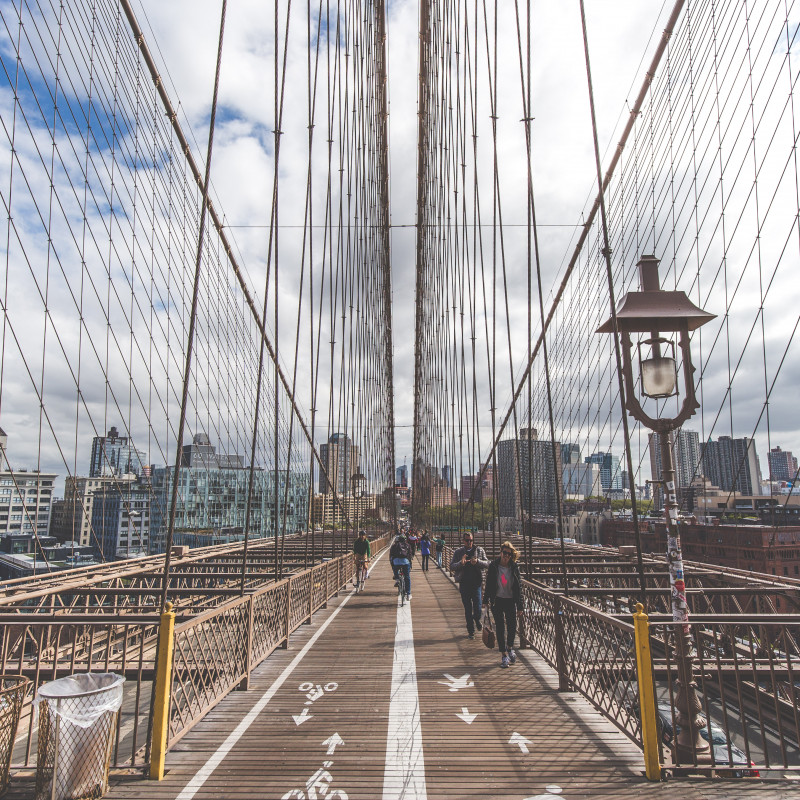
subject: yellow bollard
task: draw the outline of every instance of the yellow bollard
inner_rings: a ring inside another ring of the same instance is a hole
[[[175,614],[172,610],[173,606],[169,601],[165,606],[165,610],[161,615],[159,634],[158,661],[156,669],[155,698],[153,708],[153,719],[150,758],[150,779],[163,780],[169,725],[169,710],[171,694],[171,679],[173,656]]]
[[[635,641],[642,736],[646,776],[650,781],[659,781],[661,777],[661,766],[659,762],[658,733],[650,646],[648,617],[641,603],[637,603],[634,616]]]

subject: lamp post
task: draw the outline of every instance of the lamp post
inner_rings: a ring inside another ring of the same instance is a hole
[[[675,471],[672,448],[672,432],[682,426],[700,408],[695,395],[689,333],[712,320],[716,316],[696,307],[682,291],[664,291],[660,289],[658,273],[659,260],[652,255],[643,255],[638,264],[641,291],[627,293],[610,319],[598,328],[597,333],[612,333],[621,337],[625,407],[632,417],[652,430],[658,437],[661,459],[661,476],[667,532],[667,558],[670,582],[673,621],[683,623],[675,629],[679,686],[676,698],[680,731],[675,741],[680,761],[691,760],[709,750],[709,744],[700,735],[699,713],[702,709],[693,675],[693,658],[679,530]],[[682,361],[683,401],[676,417],[652,417],[645,412],[636,394],[632,361],[632,333],[641,335],[636,345],[642,395],[657,400],[679,395],[675,337]],[[673,334],[673,338],[664,337],[663,333]]]
[[[364,494],[364,486],[367,480],[366,476],[359,471],[351,475],[351,489],[353,500],[353,523],[357,531],[358,528],[358,521],[360,510],[360,501]]]

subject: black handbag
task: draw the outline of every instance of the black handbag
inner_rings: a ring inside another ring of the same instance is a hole
[[[488,613],[488,609],[484,608],[482,627],[482,640],[484,645],[489,649],[494,649],[496,642],[496,635],[491,623],[491,621]]]

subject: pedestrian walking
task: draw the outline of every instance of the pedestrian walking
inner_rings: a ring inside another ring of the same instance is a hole
[[[422,564],[421,568],[424,571],[428,571],[429,565],[429,559],[431,551],[431,543],[429,535],[427,531],[423,531],[419,544]]]
[[[419,536],[416,529],[412,528],[408,535],[408,541],[411,547],[412,558],[416,554],[416,550],[419,542]]]
[[[434,540],[437,566],[442,569],[443,554],[444,548],[446,543],[441,531]]]
[[[481,612],[482,604],[481,599],[483,571],[490,565],[483,548],[475,545],[471,533],[465,532],[462,537],[463,545],[454,552],[450,567],[458,584],[465,613],[466,624],[469,638],[474,639],[476,627],[479,632],[482,628],[481,619]]]
[[[523,615],[523,604],[521,590],[521,576],[517,562],[518,552],[508,540],[501,545],[500,557],[491,562],[487,575],[483,603],[491,606],[494,619],[497,643],[501,656],[501,667],[506,668],[518,659],[513,647],[517,629],[517,618]]]

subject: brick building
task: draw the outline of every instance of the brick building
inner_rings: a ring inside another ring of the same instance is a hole
[[[682,524],[681,529],[681,548],[685,559],[710,564],[763,573],[780,577],[800,578],[800,526],[786,526],[778,528],[764,525]],[[616,547],[636,544],[632,520],[611,519],[604,522],[601,528],[601,541],[603,545]],[[666,527],[664,522],[645,519],[639,522],[643,553],[661,555],[666,552]]]

